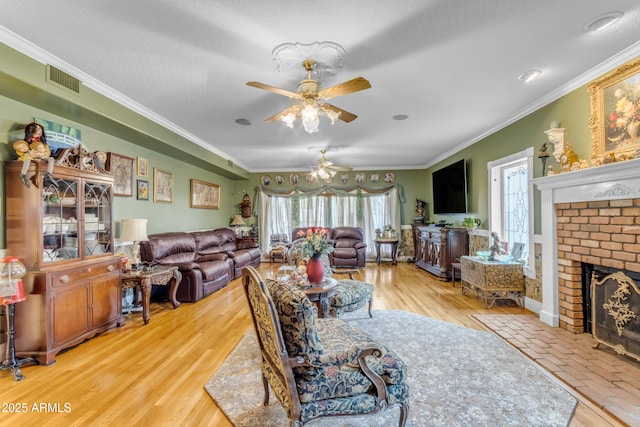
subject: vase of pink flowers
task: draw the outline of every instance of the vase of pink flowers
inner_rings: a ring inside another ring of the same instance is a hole
[[[298,237],[305,240],[295,245],[298,257],[308,258],[307,265],[307,273],[308,279],[311,284],[320,284],[324,276],[324,268],[320,257],[333,251],[333,246],[327,239],[328,233],[328,229],[320,227],[311,227],[305,231],[301,229],[298,233]]]

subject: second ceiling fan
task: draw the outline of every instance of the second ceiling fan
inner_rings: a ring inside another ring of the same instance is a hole
[[[319,163],[313,169],[312,173],[319,178],[325,180],[331,178],[339,171],[351,171],[353,168],[349,166],[343,166],[337,165],[330,161],[326,159],[325,155],[327,151],[327,149],[320,150],[321,156],[317,163]]]
[[[291,129],[296,118],[301,118],[305,131],[309,133],[318,132],[319,115],[325,115],[330,119],[332,125],[338,119],[348,123],[356,119],[357,115],[322,101],[367,89],[371,87],[370,82],[361,76],[326,89],[321,89],[318,81],[311,78],[311,74],[316,65],[316,61],[309,59],[303,61],[303,66],[307,72],[307,79],[301,81],[298,85],[298,93],[257,82],[248,82],[247,85],[289,97],[293,103],[290,107],[267,119],[266,122],[272,122],[278,120],[283,121]]]

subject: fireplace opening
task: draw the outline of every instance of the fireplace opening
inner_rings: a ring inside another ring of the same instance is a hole
[[[603,344],[612,348],[619,354],[625,354],[640,361],[640,273],[613,268],[583,263],[582,267],[583,307],[585,332],[592,334],[597,344]]]

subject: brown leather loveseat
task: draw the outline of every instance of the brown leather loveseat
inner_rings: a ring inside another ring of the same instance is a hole
[[[165,265],[177,265],[182,275],[182,280],[177,291],[177,299],[186,302],[195,302],[227,285],[230,281],[240,276],[243,267],[250,265],[256,267],[260,262],[260,250],[256,247],[246,248],[238,246],[234,231],[227,228],[192,232],[171,232],[148,235],[149,240],[141,243],[141,257],[143,262],[154,262]]]
[[[329,254],[329,259],[331,267],[365,267],[366,257],[366,243],[364,243],[364,233],[362,227],[343,226],[332,228],[327,228],[328,232],[327,238],[331,243],[335,250]],[[309,227],[301,227],[292,229],[292,242],[300,238],[300,231],[305,233]]]

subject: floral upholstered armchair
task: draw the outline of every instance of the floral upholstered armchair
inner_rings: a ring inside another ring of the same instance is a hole
[[[269,385],[288,415],[292,426],[299,427],[311,420],[322,417],[372,414],[396,405],[400,407],[399,427],[404,426],[408,417],[409,403],[409,389],[406,383],[407,369],[403,361],[381,342],[338,318],[316,319],[313,314],[313,305],[302,291],[285,283],[271,280],[264,282],[253,267],[246,267],[243,272],[243,286],[249,304],[262,357],[262,372],[265,395],[263,404],[267,405],[269,400]]]

